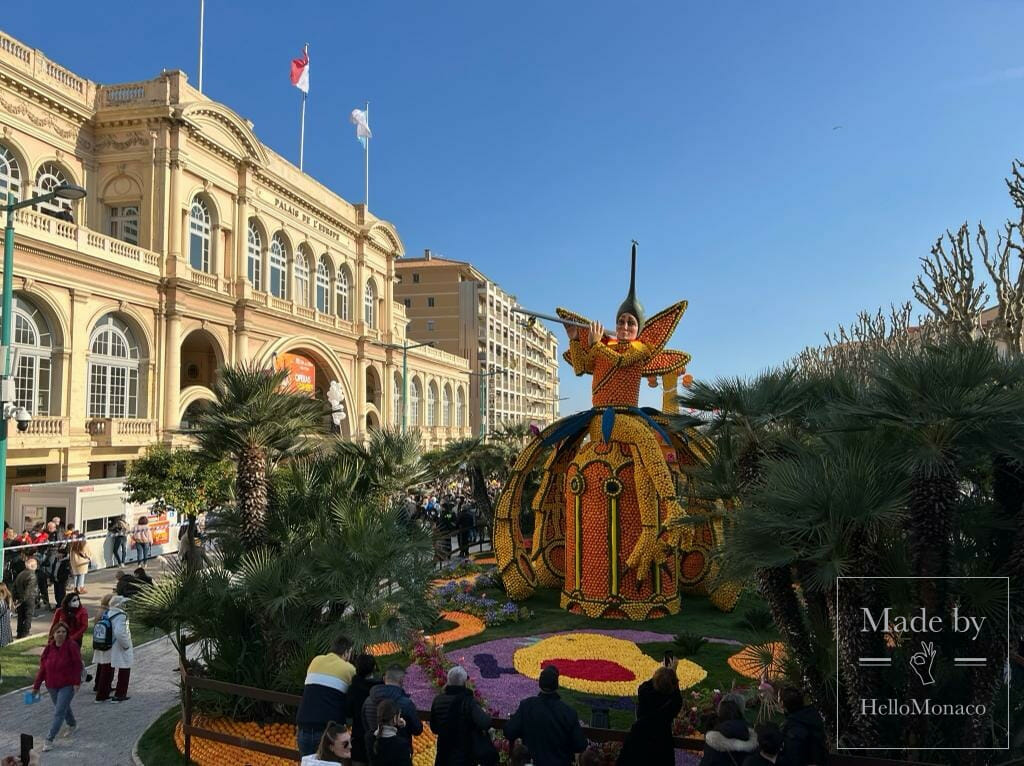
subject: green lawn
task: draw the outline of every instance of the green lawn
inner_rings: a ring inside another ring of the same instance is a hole
[[[174,707],[163,714],[150,726],[139,741],[138,752],[141,762],[147,766],[161,766],[177,764],[189,764],[195,762],[187,761],[178,751],[174,743],[173,734],[176,725],[180,718],[180,708]]]
[[[520,604],[533,610],[534,616],[528,621],[489,627],[483,636],[476,636],[446,645],[450,650],[494,639],[571,630],[584,630],[593,628],[645,630],[673,635],[684,632],[748,642],[756,639],[744,625],[743,617],[745,610],[764,604],[755,593],[745,592],[734,610],[729,613],[720,612],[706,598],[693,596],[684,597],[680,613],[659,619],[640,621],[597,619],[568,613],[559,607],[560,591],[553,589],[540,589],[529,599]],[[503,602],[506,598],[503,590],[487,590],[486,594]]]
[[[0,668],[2,668],[3,679],[0,683],[0,694],[15,690],[31,684],[39,667],[39,655],[30,653],[30,649],[38,649],[47,643],[47,636],[38,636],[0,649]],[[133,641],[136,646],[162,636],[161,631],[138,627],[132,630]],[[87,664],[91,663],[92,651],[92,639],[91,632],[87,631],[83,641],[83,656]]]

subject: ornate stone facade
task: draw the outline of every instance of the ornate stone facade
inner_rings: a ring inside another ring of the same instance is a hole
[[[344,396],[343,434],[361,439],[371,427],[400,421],[402,352],[387,346],[405,343],[406,312],[393,299],[395,261],[404,251],[394,226],[341,198],[260,143],[249,121],[192,89],[184,72],[170,70],[149,81],[107,86],[84,80],[0,31],[0,200],[9,192],[22,199],[63,180],[86,187],[86,199],[65,204],[74,221],[61,220],[57,206],[17,213],[14,274],[18,399],[34,413],[28,433],[11,432],[8,484],[115,476],[152,441],[176,441],[198,403],[208,399],[218,366],[246,361],[269,365],[300,356],[313,363],[315,392],[322,397],[336,380]],[[424,391],[439,391],[432,405],[409,398],[410,425],[419,425],[429,447],[469,434],[469,362],[455,355],[428,348],[408,351],[410,378]]]

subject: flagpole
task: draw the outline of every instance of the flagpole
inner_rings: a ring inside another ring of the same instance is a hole
[[[303,171],[304,149],[304,133],[307,92],[303,91],[300,122],[300,141],[299,164],[300,171]],[[304,47],[304,54],[307,60],[308,67],[308,42]]]
[[[198,76],[198,91],[202,94],[203,88],[203,62],[204,40],[205,0],[200,0],[200,13],[199,36],[199,53]]]
[[[369,207],[368,195],[369,183],[368,179],[369,165],[369,147],[370,139],[368,136],[364,141],[365,145],[364,150],[364,207],[367,212]],[[365,110],[367,126],[369,123],[369,102],[366,101]]]

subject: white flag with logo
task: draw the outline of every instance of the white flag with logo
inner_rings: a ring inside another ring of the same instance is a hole
[[[368,116],[366,110],[353,109],[350,115],[350,122],[356,125],[356,135],[358,139],[365,149],[367,139],[373,137],[368,122]]]

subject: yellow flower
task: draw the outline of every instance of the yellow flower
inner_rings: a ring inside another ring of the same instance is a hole
[[[527,677],[538,679],[542,668],[552,664],[559,668],[561,687],[594,694],[616,696],[635,696],[639,684],[649,679],[662,663],[644,654],[635,643],[622,639],[592,633],[567,633],[550,637],[516,651],[512,661],[516,670]],[[681,688],[688,688],[702,681],[708,673],[698,665],[685,659],[678,662],[677,673]]]

